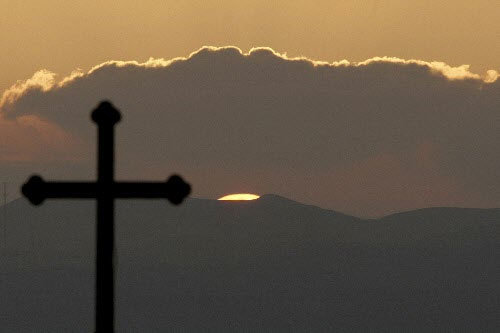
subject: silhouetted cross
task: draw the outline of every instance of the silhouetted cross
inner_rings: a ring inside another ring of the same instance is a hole
[[[114,108],[111,103],[104,101],[92,112],[91,117],[98,127],[98,155],[97,166],[98,170],[96,182],[46,182],[39,176],[32,176],[22,187],[22,192],[32,204],[38,205],[48,198],[97,198],[96,255],[95,324],[97,333],[107,333],[114,332],[114,198],[165,198],[175,205],[179,204],[190,194],[190,185],[184,182],[180,176],[173,175],[164,183],[144,182],[114,182],[114,125],[122,119],[119,111]]]

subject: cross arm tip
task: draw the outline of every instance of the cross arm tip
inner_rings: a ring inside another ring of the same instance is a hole
[[[29,178],[29,180],[22,186],[21,190],[22,194],[34,205],[40,205],[45,199],[40,189],[45,182],[39,175],[34,175]]]
[[[177,205],[181,204],[186,197],[188,197],[191,192],[191,185],[186,182],[179,175],[175,175],[170,176],[166,183],[166,184],[169,189],[169,194],[167,198],[172,204]]]

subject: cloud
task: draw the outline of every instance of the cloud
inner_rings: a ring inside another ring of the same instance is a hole
[[[2,133],[2,141],[0,155],[0,162],[5,163],[10,163],[29,162],[35,160],[42,161],[50,159],[61,161],[71,159],[74,154],[73,150],[79,145],[78,140],[53,123],[47,122],[34,115],[26,115],[17,117],[13,120],[0,119],[0,133]]]
[[[173,170],[182,173],[194,184],[195,195],[214,197],[233,192],[276,193],[303,201],[364,216],[379,215],[401,210],[440,205],[489,207],[500,203],[500,179],[497,175],[500,158],[497,146],[500,141],[500,82],[496,71],[489,71],[484,78],[469,71],[469,66],[452,67],[444,63],[381,57],[354,64],[346,60],[330,63],[302,58],[290,58],[269,48],[255,48],[246,53],[235,47],[204,47],[185,58],[151,59],[143,63],[132,61],[110,61],[96,66],[86,73],[79,71],[59,80],[50,72],[44,71],[6,91],[0,105],[5,121],[14,122],[24,117],[33,117],[58,128],[74,141],[58,139],[76,147],[67,157],[79,166],[71,169],[75,177],[92,175],[94,171],[78,171],[93,168],[95,131],[89,120],[89,112],[102,99],[111,99],[124,115],[118,130],[118,173],[121,178],[164,178]],[[30,153],[23,170],[36,166],[45,170],[39,156]],[[48,145],[45,151],[55,159],[57,148]],[[57,177],[58,162],[52,159],[50,171]]]
[[[15,84],[11,86],[8,90],[4,92],[0,101],[0,107],[13,103],[17,100],[24,94],[29,91],[33,90],[48,91],[54,86],[55,82],[55,78],[56,74],[45,69],[36,72],[31,78],[24,81],[19,81]]]

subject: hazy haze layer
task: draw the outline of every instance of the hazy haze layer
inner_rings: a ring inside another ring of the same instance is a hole
[[[154,59],[142,64],[135,62],[107,62],[89,71],[58,80],[49,72],[39,72],[4,95],[0,111],[6,116],[0,123],[6,135],[0,147],[1,173],[19,182],[35,171],[49,177],[94,177],[95,130],[89,120],[89,112],[103,98],[112,99],[125,115],[118,129],[118,176],[122,178],[163,178],[173,171],[181,172],[194,184],[194,195],[215,198],[230,193],[276,193],[305,202],[364,216],[382,215],[390,212],[432,206],[496,207],[500,199],[500,184],[497,176],[500,154],[497,147],[500,140],[500,81],[494,71],[485,80],[464,67],[451,67],[443,63],[404,60],[395,58],[373,59],[357,64],[345,62],[330,64],[303,59],[291,59],[267,49],[255,49],[246,54],[234,47],[222,48],[204,48],[188,57],[172,60]]]

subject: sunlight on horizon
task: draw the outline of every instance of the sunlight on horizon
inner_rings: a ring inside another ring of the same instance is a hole
[[[255,194],[244,193],[241,193],[237,194],[232,194],[224,196],[216,200],[223,201],[242,201],[255,200],[259,198],[260,198],[260,196]]]

